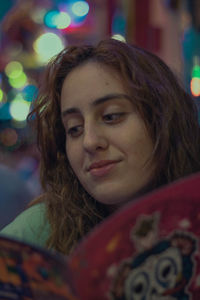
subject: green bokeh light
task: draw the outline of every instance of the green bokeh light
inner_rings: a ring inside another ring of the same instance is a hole
[[[4,94],[2,89],[0,89],[0,103],[3,99]]]
[[[27,77],[25,73],[22,71],[20,75],[18,77],[14,78],[9,78],[9,84],[14,88],[21,88],[25,85],[27,81]]]
[[[192,70],[192,78],[197,77],[195,78],[200,78],[200,66],[199,65],[195,65]]]

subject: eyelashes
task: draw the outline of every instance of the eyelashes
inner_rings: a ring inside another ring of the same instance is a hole
[[[125,117],[125,113],[124,112],[120,112],[118,113],[111,113],[103,115],[103,120],[108,123],[115,123],[121,120],[124,115]]]
[[[81,136],[81,134],[83,130],[83,126],[81,125],[77,125],[79,126],[74,126],[68,129],[67,131],[67,135],[73,137],[78,137],[80,134]]]
[[[118,112],[116,113],[112,113],[104,114],[102,117],[102,121],[106,124],[110,125],[114,125],[119,123],[123,121],[124,120],[127,113],[125,112]],[[76,125],[71,127],[67,129],[67,135],[73,138],[74,137],[78,137],[83,133],[84,129],[84,125],[82,124],[78,124]]]

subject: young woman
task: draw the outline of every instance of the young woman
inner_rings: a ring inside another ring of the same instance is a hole
[[[110,39],[101,42],[96,46],[71,46],[64,50],[48,64],[35,107],[31,115],[36,122],[39,148],[41,152],[41,181],[44,191],[36,203],[20,215],[1,232],[5,234],[35,244],[53,249],[65,254],[69,254],[80,239],[102,220],[114,211],[139,196],[160,186],[200,170],[199,128],[196,107],[194,101],[184,90],[168,67],[156,56],[138,47],[114,40]]]

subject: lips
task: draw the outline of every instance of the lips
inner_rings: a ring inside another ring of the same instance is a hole
[[[89,171],[93,169],[96,169],[101,168],[106,166],[117,162],[116,160],[104,160],[96,162],[92,164],[91,164],[88,170]]]
[[[101,177],[106,175],[110,173],[110,172],[115,166],[119,161],[113,160],[104,160],[93,163],[88,170],[92,176],[97,177]]]

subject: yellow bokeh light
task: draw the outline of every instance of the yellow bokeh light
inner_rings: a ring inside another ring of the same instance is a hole
[[[12,79],[14,79],[20,76],[23,71],[23,67],[22,64],[16,61],[11,61],[11,62],[7,64],[5,68],[5,72],[8,77]]]

